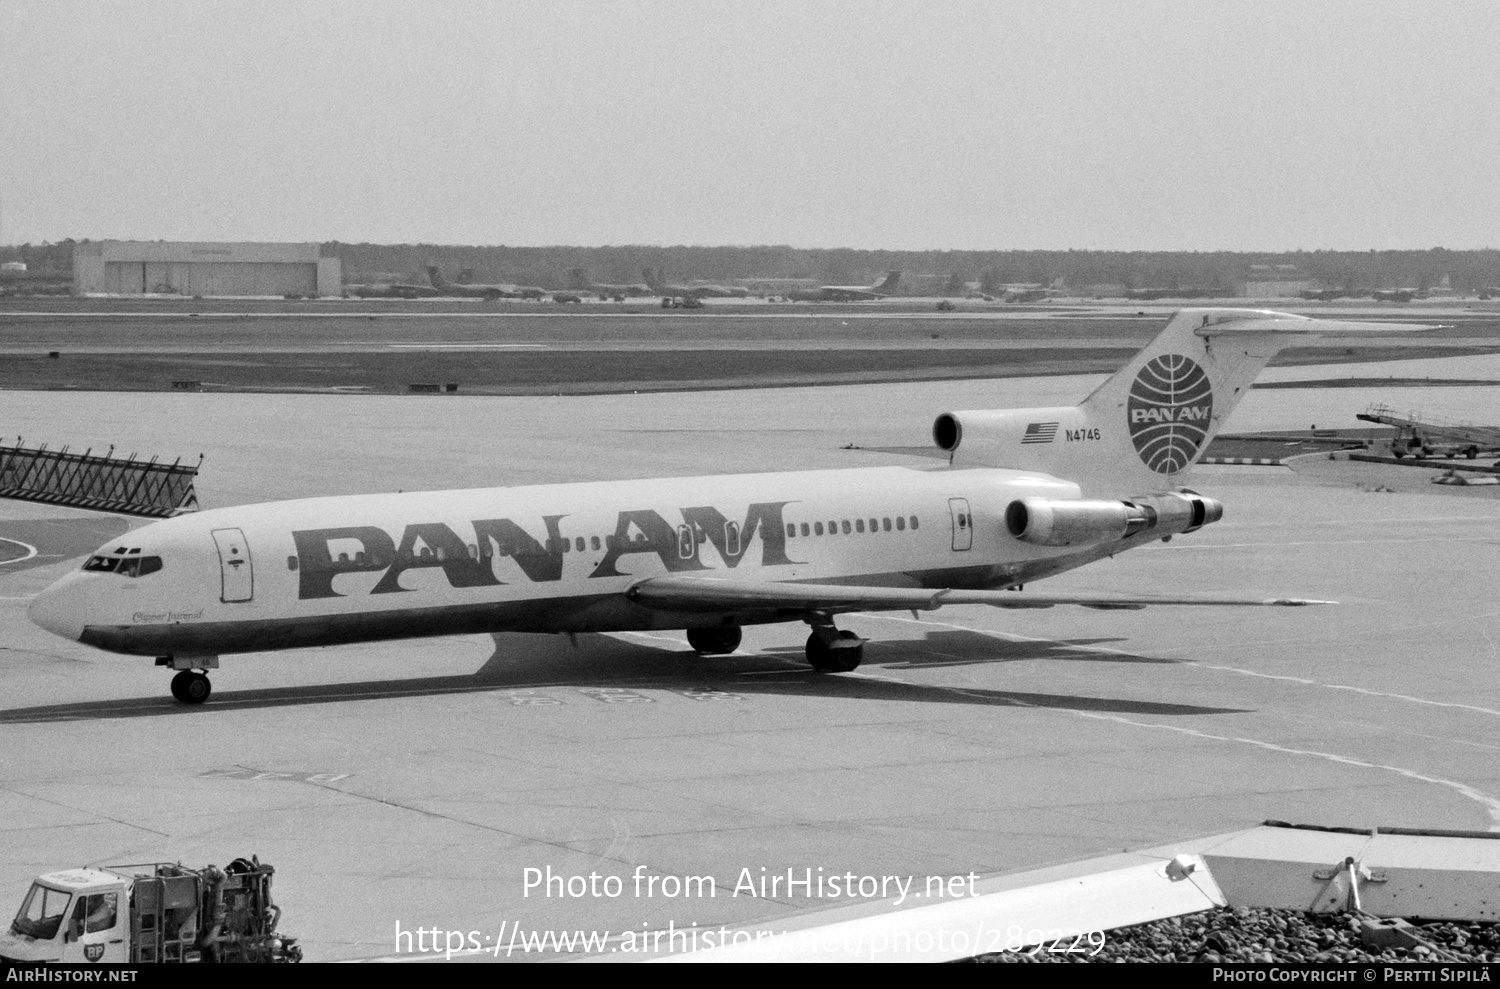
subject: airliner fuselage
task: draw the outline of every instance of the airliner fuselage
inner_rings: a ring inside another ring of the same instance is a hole
[[[633,603],[625,593],[634,583],[663,574],[750,577],[767,581],[824,582],[890,587],[995,588],[1038,579],[1094,558],[1075,549],[1029,545],[1010,536],[1001,520],[1008,505],[1022,497],[1078,498],[1078,486],[1045,475],[1000,469],[929,470],[889,467],[318,498],[205,511],[151,524],[126,535],[38,598],[30,614],[42,626],[105,650],[151,656],[213,655],[413,636],[505,631],[575,632],[706,626],[786,620],[777,610],[742,607],[718,613],[677,614]]]

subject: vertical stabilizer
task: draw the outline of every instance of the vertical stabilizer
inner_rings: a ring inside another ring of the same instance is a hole
[[[872,291],[881,294],[887,295],[896,293],[902,274],[900,270],[892,270],[884,278],[872,287]]]
[[[1323,320],[1270,311],[1234,309],[1183,309],[1173,316],[1159,335],[1076,407],[1015,410],[977,410],[942,414],[933,426],[936,445],[951,453],[954,466],[1004,467],[1039,471],[1078,481],[1088,494],[1140,494],[1170,489],[1199,458],[1270,359],[1284,346],[1309,343],[1320,337],[1346,335],[1373,336],[1426,331],[1432,326]]]
[[[432,287],[439,290],[445,289],[449,287],[439,268],[435,265],[427,265],[426,270]]]

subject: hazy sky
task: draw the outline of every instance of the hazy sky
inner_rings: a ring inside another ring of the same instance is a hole
[[[1500,247],[1500,2],[1334,0],[1010,2],[511,2],[0,1],[0,242],[95,238],[553,244],[780,244],[874,248],[1344,249]]]

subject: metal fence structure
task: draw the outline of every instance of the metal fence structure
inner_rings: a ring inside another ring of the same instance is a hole
[[[0,497],[72,506],[149,517],[166,517],[198,510],[194,481],[202,461],[185,466],[179,459],[169,464],[159,462],[155,456],[148,461],[137,460],[135,453],[124,459],[113,457],[113,446],[106,455],[93,455],[91,449],[81,454],[69,452],[68,447],[49,451],[44,444],[31,450],[23,446],[19,437],[15,446],[0,445]]]

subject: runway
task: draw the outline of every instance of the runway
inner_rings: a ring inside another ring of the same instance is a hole
[[[253,853],[274,864],[283,929],[302,938],[310,960],[391,956],[399,929],[636,931],[766,921],[848,901],[799,895],[730,895],[744,872],[924,876],[1001,873],[1241,828],[1266,819],[1359,826],[1500,829],[1500,610],[1493,598],[1500,503],[1417,491],[1386,494],[1338,479],[1320,484],[1280,468],[1202,467],[1189,483],[1227,505],[1222,523],[1046,582],[1051,591],[1151,591],[1338,599],[1337,608],[998,612],[972,607],[851,617],[846,625],[872,640],[856,674],[814,675],[801,659],[803,626],[750,627],[736,656],[699,659],[675,632],[581,637],[469,636],[225,658],[205,710],[172,704],[161,670],[58,640],[24,620],[25,599],[78,561],[0,567],[0,832],[0,897],[17,903],[34,873],[95,862],[170,859],[197,866]],[[841,446],[921,447],[934,415],[947,409],[1062,404],[1082,398],[1098,378],[1076,377],[571,398],[453,398],[137,394],[124,418],[116,396],[7,393],[10,430],[78,445],[110,443],[168,455],[208,453],[200,486],[205,508],[307,494],[929,461]],[[1301,389],[1252,392],[1229,422],[1231,431],[1349,424],[1373,397],[1400,406],[1435,389]],[[48,553],[81,553],[107,538],[85,512],[0,501],[0,534]],[[526,887],[527,868],[622,877],[621,895],[547,896]],[[638,867],[653,877],[714,876],[717,896],[635,892]],[[1489,388],[1441,388],[1445,408],[1484,416]],[[1358,366],[1308,369],[1330,378],[1364,372]]]

